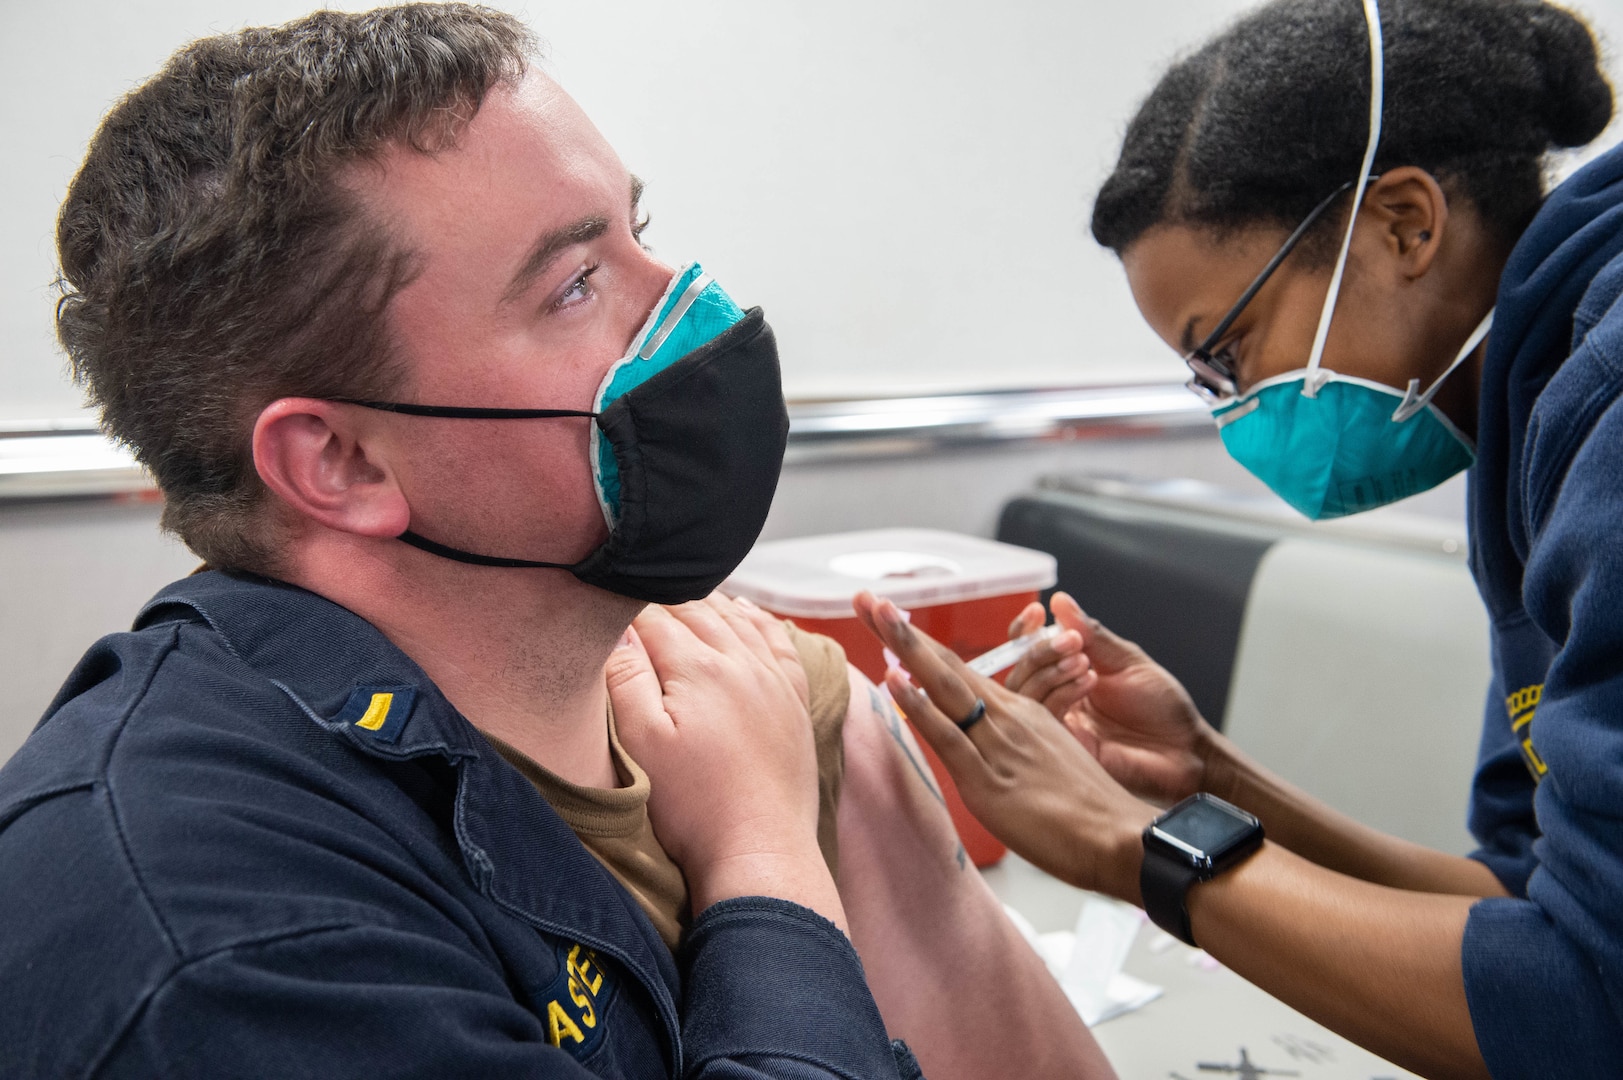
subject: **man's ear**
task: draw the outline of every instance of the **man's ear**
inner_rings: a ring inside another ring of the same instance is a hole
[[[284,397],[269,404],[256,419],[252,445],[255,466],[264,483],[296,513],[329,529],[370,537],[394,537],[409,528],[410,508],[376,439],[369,439],[370,425],[356,414],[358,407],[320,399]]]
[[[1445,236],[1449,214],[1447,197],[1434,177],[1419,167],[1407,166],[1389,170],[1371,182],[1363,204],[1364,212],[1372,215],[1380,231],[1380,241],[1389,255],[1397,259],[1399,272],[1411,280],[1424,276],[1432,266]]]

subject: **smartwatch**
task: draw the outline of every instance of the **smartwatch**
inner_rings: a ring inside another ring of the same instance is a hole
[[[1143,834],[1144,854],[1139,881],[1145,911],[1156,925],[1191,946],[1195,946],[1185,901],[1189,886],[1207,880],[1237,864],[1261,846],[1264,838],[1263,826],[1256,817],[1210,794],[1198,793],[1179,802],[1148,825]]]

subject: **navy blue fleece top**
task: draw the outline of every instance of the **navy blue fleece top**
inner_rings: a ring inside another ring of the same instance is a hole
[[[889,1042],[852,946],[833,923],[793,903],[761,897],[723,901],[698,915],[675,960],[645,915],[525,779],[494,750],[406,655],[362,618],[309,592],[263,580],[205,572],[169,586],[144,610],[133,632],[104,638],[84,658],[33,735],[0,772],[0,1077],[339,1078],[693,1078],[697,1080],[796,1080],[918,1077],[911,1054]]]
[[[1479,1045],[1494,1078],[1623,1076],[1623,402],[1623,146],[1590,163],[1553,193],[1513,252],[1504,271],[1482,376],[1477,462],[1470,477],[1471,564],[1491,620],[1493,671],[1469,823],[1482,848],[1475,853],[1516,898],[1482,900],[1470,912],[1462,952],[1466,990]]]

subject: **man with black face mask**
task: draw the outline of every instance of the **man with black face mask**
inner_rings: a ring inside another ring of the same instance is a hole
[[[508,16],[464,5],[417,5],[356,15],[333,13],[193,43],[115,109],[96,136],[61,214],[59,335],[112,434],[134,448],[166,493],[165,523],[214,568],[172,585],[84,659],[0,783],[0,1075],[911,1076],[907,1038],[932,1076],[1109,1072],[1085,1029],[973,871],[963,868],[947,818],[897,719],[828,644],[709,593],[755,541],[773,494],[787,431],[772,330],[695,265],[675,270],[641,245],[640,187],[574,103],[531,65],[528,33]],[[715,720],[748,715],[749,740]]]

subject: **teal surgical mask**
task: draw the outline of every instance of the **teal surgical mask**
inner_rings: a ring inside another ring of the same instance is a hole
[[[1443,374],[1423,393],[1414,379],[1404,391],[1322,368],[1321,361],[1348,256],[1357,210],[1370,177],[1381,128],[1383,69],[1379,15],[1374,0],[1363,3],[1370,32],[1372,91],[1369,136],[1348,222],[1306,367],[1263,381],[1234,397],[1228,372],[1210,369],[1210,339],[1191,354],[1192,382],[1210,398],[1220,435],[1230,455],[1310,520],[1329,519],[1378,507],[1435,487],[1474,463],[1474,444],[1431,402],[1439,387],[1475,350],[1491,328],[1491,311],[1475,329]],[[1219,336],[1331,200],[1327,199],[1291,238],[1213,335]]]

